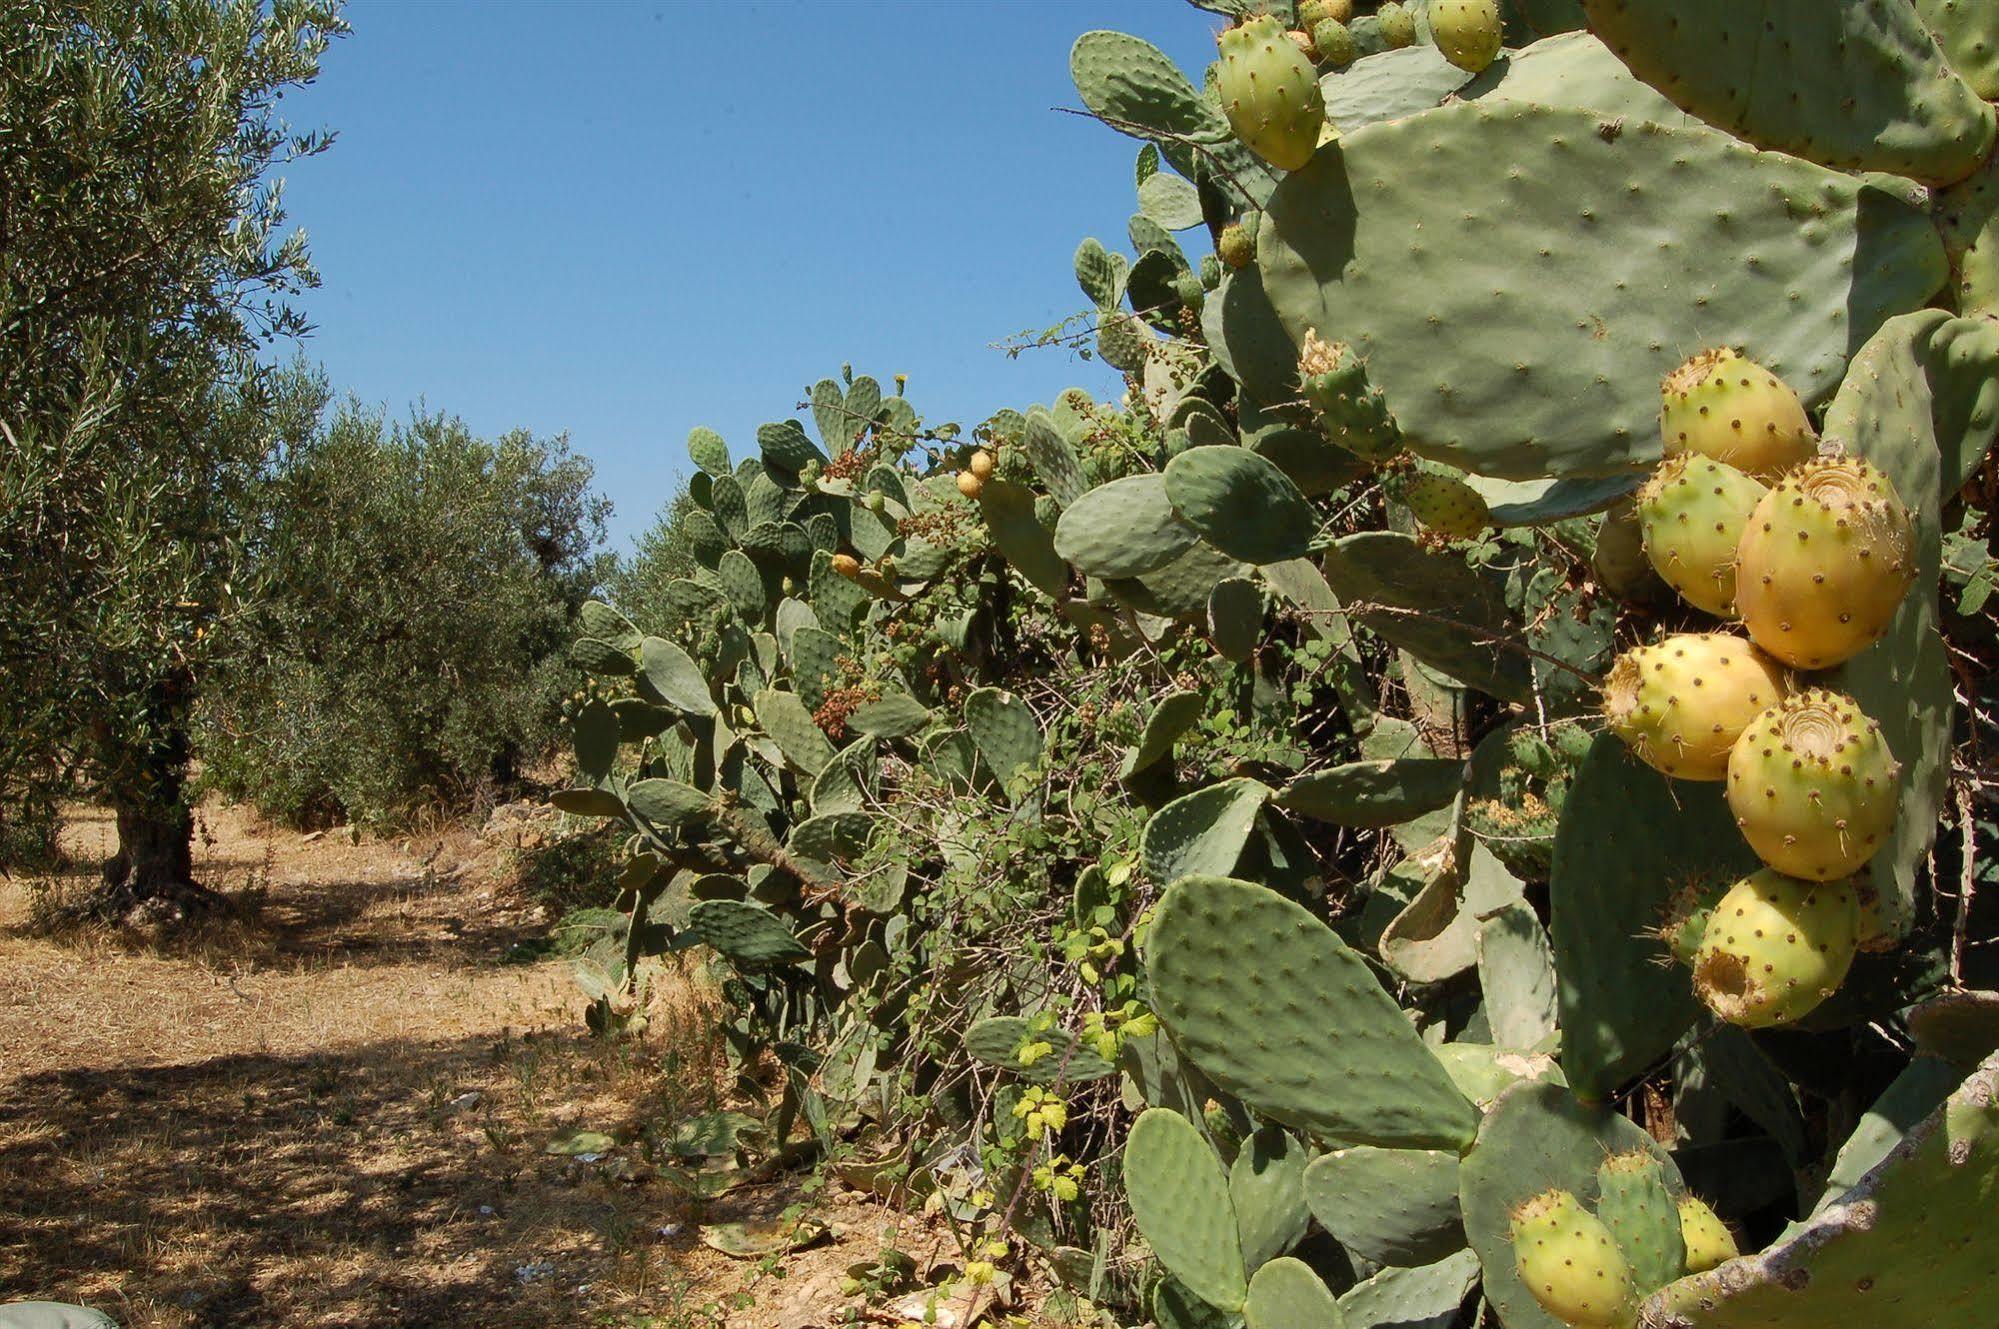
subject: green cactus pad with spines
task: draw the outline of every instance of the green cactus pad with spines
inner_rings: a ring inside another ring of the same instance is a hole
[[[1697,123],[1650,86],[1637,79],[1621,61],[1594,36],[1584,31],[1572,31],[1538,41],[1508,55],[1463,89],[1466,99],[1498,99],[1585,110],[1604,115],[1646,120],[1680,129]]]
[[[1448,96],[1466,85],[1472,75],[1448,63],[1434,46],[1423,45],[1362,56],[1343,72],[1321,78],[1327,120],[1344,135],[1380,121],[1395,119],[1437,107]]]
[[[1241,447],[1196,447],[1170,460],[1164,472],[1164,488],[1172,509],[1187,526],[1224,555],[1254,564],[1271,564],[1305,555],[1318,526],[1317,515],[1295,484],[1273,462]]]
[[[1074,268],[1079,287],[1097,308],[1114,306],[1121,300],[1129,265],[1122,255],[1114,254],[1104,248],[1101,242],[1091,236],[1080,243],[1074,257]]]
[[[630,653],[638,650],[642,639],[638,629],[622,613],[602,601],[590,600],[581,605],[578,615],[579,636],[603,641],[618,650]]]
[[[1476,1253],[1465,1249],[1431,1265],[1414,1268],[1384,1268],[1341,1294],[1339,1304],[1348,1329],[1448,1329],[1456,1322],[1459,1309],[1479,1279],[1479,1265]]]
[[[1199,720],[1205,703],[1197,692],[1177,691],[1163,696],[1147,717],[1138,745],[1127,751],[1120,765],[1120,778],[1127,779],[1169,755],[1176,739]]]
[[[1247,1329],[1345,1329],[1344,1318],[1336,1299],[1310,1265],[1291,1256],[1271,1260],[1257,1270],[1248,1287],[1243,1313]]]
[[[1107,580],[1104,587],[1120,600],[1138,611],[1164,618],[1197,621],[1205,615],[1214,588],[1222,581],[1251,571],[1248,565],[1226,555],[1199,541],[1162,567],[1139,578]]]
[[[1217,877],[1188,877],[1170,887],[1157,910],[1147,946],[1147,970],[1158,1014],[1182,1048],[1211,1080],[1267,1115],[1329,1139],[1394,1146],[1461,1149],[1476,1131],[1477,1114],[1357,953],[1305,909],[1258,885]]]
[[[860,811],[866,803],[869,783],[875,767],[874,743],[863,737],[844,748],[813,778],[808,796],[814,815]]]
[[[1249,659],[1263,639],[1264,611],[1264,595],[1260,585],[1248,579],[1231,577],[1217,582],[1209,595],[1206,618],[1209,636],[1215,647],[1225,658],[1239,663]]]
[[[1917,1056],[1858,1120],[1828,1171],[1824,1193],[1814,1207],[1814,1214],[1841,1200],[1871,1172],[1953,1093],[1964,1080],[1966,1072],[1934,1057]]]
[[[1237,1222],[1239,1241],[1246,1268],[1254,1270],[1290,1250],[1305,1235],[1311,1219],[1304,1192],[1304,1178],[1309,1156],[1303,1144],[1280,1128],[1265,1126],[1244,1142],[1229,1170],[1229,1190]]]
[[[1185,875],[1225,876],[1233,870],[1249,838],[1259,812],[1272,791],[1254,779],[1240,778],[1203,787],[1162,806],[1147,821],[1140,835],[1140,856],[1154,882],[1168,884]]]
[[[1365,473],[1366,463],[1350,452],[1331,443],[1321,429],[1279,425],[1262,427],[1243,444],[1275,464],[1309,497],[1327,494],[1353,482]]]
[[[1598,1169],[1608,1155],[1641,1149],[1662,1161],[1668,1189],[1676,1196],[1684,1191],[1677,1172],[1659,1145],[1643,1129],[1607,1108],[1588,1108],[1559,1086],[1524,1081],[1503,1093],[1487,1113],[1475,1143],[1460,1166],[1461,1198],[1467,1234],[1484,1270],[1485,1294],[1507,1329],[1567,1329],[1543,1308],[1519,1276],[1513,1239],[1513,1214],[1522,1204],[1552,1189],[1567,1190],[1587,1205],[1596,1199]]]
[[[1026,580],[1050,597],[1060,597],[1068,590],[1069,568],[1063,557],[1057,553],[1050,532],[1035,518],[1035,493],[1028,487],[992,477],[984,482],[977,501],[995,547]]]
[[[1023,700],[1008,691],[984,687],[966,697],[964,708],[966,729],[987,765],[1003,784],[1041,759],[1043,747],[1042,733],[1032,711]]]
[[[589,638],[579,638],[571,643],[569,659],[587,673],[610,676],[620,676],[633,674],[635,667],[630,654],[611,643]]]
[[[1678,1205],[1665,1184],[1660,1162],[1648,1152],[1614,1154],[1599,1167],[1596,1211],[1624,1255],[1637,1295],[1643,1298],[1683,1274],[1686,1251]]]
[[[739,544],[754,525],[750,520],[750,500],[744,497],[744,489],[734,476],[716,476],[708,488],[708,508],[725,535]]]
[[[857,811],[837,811],[814,816],[796,825],[787,839],[786,848],[792,854],[828,865],[853,859],[864,853],[875,828],[875,819],[866,813]]]
[[[625,791],[625,802],[634,815],[655,827],[672,828],[712,816],[716,807],[708,795],[690,785],[672,779],[648,779],[632,783]]]
[[[1877,170],[1942,185],[1962,178],[1978,165],[1995,140],[1995,113],[1950,67],[1909,0],[1859,0],[1831,5],[1812,0],[1584,0],[1592,29],[1640,77],[1695,116],[1752,143],[1840,169]]]
[[[1915,0],[1916,9],[1925,23],[1937,37],[1951,66],[1979,96],[1989,101],[1999,99],[1999,9],[1978,0]]]
[[[967,1053],[979,1062],[1009,1071],[1027,1081],[1039,1084],[1080,1083],[1101,1079],[1116,1072],[1117,1068],[1080,1043],[1070,1049],[1068,1035],[1059,1029],[1042,1034],[1033,1033],[1029,1019],[1017,1016],[994,1016],[974,1022],[966,1031],[963,1042]],[[1053,1050],[1023,1065],[1020,1058],[1021,1049],[1039,1040],[1051,1043]]]
[[[1295,777],[1277,795],[1279,805],[1314,819],[1347,826],[1382,827],[1396,825],[1450,804],[1463,784],[1464,764],[1458,760],[1434,758],[1352,762]]]
[[[644,678],[664,702],[685,715],[707,716],[715,714],[717,708],[698,664],[680,647],[661,638],[647,637],[641,643],[640,658]]]
[[[1424,550],[1411,536],[1376,530],[1342,538],[1324,556],[1324,574],[1334,591],[1349,605],[1366,606],[1353,614],[1359,622],[1424,662],[1471,686],[1503,700],[1530,702],[1534,692],[1527,654],[1506,645],[1518,638],[1497,585],[1467,567],[1462,557]]]
[[[1159,1262],[1192,1293],[1214,1306],[1231,1311],[1241,1309],[1248,1288],[1227,1179],[1211,1147],[1197,1128],[1170,1110],[1154,1108],[1140,1114],[1127,1136],[1122,1171],[1133,1217]]]
[[[1350,1251],[1379,1265],[1406,1267],[1429,1265],[1465,1247],[1465,1235],[1460,1212],[1458,1155],[1453,1152],[1358,1146],[1332,1150],[1313,1161],[1305,1173],[1304,1194],[1314,1217]]]
[[[1122,133],[1141,135],[1156,133],[1213,144],[1229,137],[1229,126],[1218,107],[1203,97],[1171,59],[1149,42],[1119,32],[1100,30],[1085,33],[1075,41],[1070,57],[1070,73],[1086,107]]]
[[[1057,553],[1088,576],[1111,578],[1138,577],[1161,568],[1187,551],[1198,540],[1198,532],[1179,517],[1169,497],[1165,477],[1154,472],[1124,477],[1094,488],[1066,506],[1053,537]]]
[[[1496,1045],[1511,1052],[1531,1052],[1548,1046],[1558,1027],[1558,981],[1551,942],[1532,906],[1518,900],[1480,918],[1476,942],[1478,972],[1489,1025]]]
[[[1658,456],[1656,384],[1696,344],[1744,344],[1811,401],[1836,383],[1857,333],[1928,300],[1947,274],[1935,230],[1914,208],[1858,181],[1741,145],[1714,131],[1605,120],[1589,111],[1473,101],[1370,126],[1330,145],[1276,189],[1259,240],[1259,266],[1273,306],[1297,343],[1308,329],[1336,330],[1355,345],[1417,452],[1474,472],[1516,478],[1613,474]],[[1660,200],[1668,200],[1685,222],[1665,241],[1657,235]],[[1440,216],[1436,198],[1467,200]]]
[[[762,575],[751,560],[739,550],[731,549],[723,554],[716,568],[724,593],[730,600],[737,614],[744,622],[755,625],[763,621],[768,605]]]
[[[1984,1221],[1999,1192],[1999,1057],[1976,1072],[1851,1191],[1770,1248],[1670,1285],[1645,1304],[1644,1323],[1649,1329],[1790,1329],[1822,1325],[1867,1325],[1887,1329],[1921,1329],[1988,1322],[1994,1261],[1999,1257],[1999,1229]]]
[[[1268,406],[1292,401],[1297,397],[1296,352],[1255,272],[1230,275],[1202,310],[1202,327],[1217,364],[1241,385],[1247,397]]]
[[[931,712],[907,692],[887,692],[879,699],[863,704],[848,717],[847,724],[855,732],[883,739],[907,738],[921,732],[930,721]]]
[[[844,649],[840,639],[814,625],[798,626],[791,635],[790,668],[793,685],[804,703],[815,710],[825,702],[827,690],[839,677],[838,660]]]
[[[744,901],[720,899],[697,902],[689,911],[689,930],[740,968],[755,970],[772,968],[812,958],[810,953],[778,916],[764,906]]]
[[[1945,791],[1952,740],[1953,688],[1951,669],[1938,628],[1937,586],[1942,556],[1941,506],[1962,486],[1989,446],[1999,414],[1999,373],[1994,373],[1995,330],[1988,320],[1953,319],[1938,311],[1926,311],[1889,323],[1862,349],[1826,417],[1827,431],[1883,471],[1912,512],[1916,589],[1904,598],[1882,639],[1827,677],[1827,685],[1851,695],[1881,726],[1890,749],[1904,762],[1900,811],[1872,871],[1893,934],[1906,932],[1916,896],[1916,876],[1933,840]]]
[[[757,437],[765,464],[785,473],[795,473],[809,463],[824,464],[827,459],[824,453],[809,437],[800,423],[795,419],[758,426]]]
[[[579,776],[592,785],[602,784],[610,774],[615,764],[620,737],[620,722],[617,714],[610,705],[600,700],[592,699],[577,711],[571,723],[571,735]]]
[[[713,477],[720,478],[732,474],[727,446],[721,435],[706,427],[695,427],[690,431],[687,441],[688,454],[698,468]]]
[[[1158,1281],[1151,1294],[1151,1308],[1154,1321],[1159,1329],[1239,1329],[1241,1318],[1210,1305],[1193,1294],[1170,1275]]]
[[[1571,786],[1558,830],[1550,889],[1552,937],[1560,985],[1563,1069],[1579,1095],[1599,1101],[1669,1051],[1698,1015],[1698,1006],[1686,984],[1665,981],[1661,965],[1670,955],[1656,931],[1681,887],[1691,879],[1727,873],[1736,877],[1756,866],[1754,856],[1741,841],[1717,784],[1673,783],[1637,760],[1614,735],[1599,735]],[[1670,837],[1657,834],[1662,825],[1674,828]]]
[[[1353,348],[1344,342],[1324,343],[1311,328],[1305,331],[1296,366],[1301,391],[1316,413],[1321,425],[1334,444],[1366,460],[1381,461],[1402,453],[1405,441],[1382,392],[1369,379],[1365,365]]]
[[[1046,410],[1036,407],[1028,412],[1020,445],[1042,486],[1057,503],[1066,507],[1082,497],[1089,485],[1073,448],[1060,431]]]
[[[802,700],[794,693],[767,689],[757,694],[751,704],[758,724],[778,745],[786,760],[805,775],[816,775],[835,754],[833,745],[816,723]]]

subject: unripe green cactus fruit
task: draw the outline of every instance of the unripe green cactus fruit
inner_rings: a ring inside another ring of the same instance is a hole
[[[1871,860],[1897,816],[1899,767],[1876,722],[1864,714],[1849,696],[1814,688],[1785,699],[1758,716],[1743,730],[1727,760],[1727,800],[1745,837],[1764,863],[1790,876],[1827,882],[1850,875]]]
[[[1914,535],[1910,516],[1886,475],[1865,461],[1829,457],[1812,460],[1785,474],[1757,505],[1738,549],[1736,608],[1747,630],[1764,650],[1801,669],[1824,669],[1844,662],[1882,637],[1915,576]]]
[[[1285,170],[1297,170],[1311,160],[1325,122],[1324,102],[1310,61],[1274,17],[1256,17],[1219,37],[1220,60],[1217,83],[1222,105],[1236,137],[1265,160]]]
[[[1693,983],[1698,996],[1719,1018],[1746,1028],[1763,1028],[1796,1021],[1821,1004],[1845,978],[1857,949],[1859,910],[1855,888],[1850,881],[1809,882],[1763,868],[1737,882],[1715,906],[1696,958]]]
[[[1444,465],[1405,457],[1381,469],[1382,486],[1391,497],[1407,506],[1422,528],[1453,539],[1471,539],[1491,525],[1491,510],[1482,495],[1464,480],[1462,473]]]
[[[1599,522],[1591,560],[1592,575],[1599,585],[1625,600],[1643,603],[1665,598],[1667,588],[1652,567],[1643,547],[1643,527],[1637,512],[1635,499],[1627,498],[1606,511]]]
[[[1682,884],[1667,906],[1663,920],[1654,934],[1665,943],[1674,961],[1690,968],[1696,963],[1700,946],[1715,906],[1733,884],[1732,874],[1711,872],[1697,875]]]
[[[1671,635],[1655,645],[1634,647],[1615,662],[1604,683],[1604,712],[1612,728],[1645,763],[1669,776],[1694,780],[1721,780],[1728,774],[1731,754],[1745,730],[1784,698],[1788,689],[1781,669],[1746,640],[1727,633]]]
[[[1503,23],[1498,0],[1431,0],[1428,11],[1432,39],[1439,50],[1451,64],[1474,74],[1482,72],[1495,60],[1503,45]]]
[[[1358,356],[1344,343],[1327,344],[1308,329],[1300,355],[1299,366],[1302,393],[1314,408],[1334,442],[1364,458],[1379,461],[1402,452],[1403,438],[1380,390],[1372,385]]]
[[[1704,1272],[1738,1256],[1740,1251],[1733,1233],[1706,1203],[1690,1194],[1679,1201],[1678,1209],[1686,1254],[1686,1273],[1691,1274]]]
[[[1661,433],[1667,457],[1689,452],[1708,456],[1766,481],[1814,456],[1817,438],[1798,395],[1768,370],[1727,347],[1701,351],[1668,375],[1662,384]]]
[[[1732,617],[1736,595],[1736,555],[1752,513],[1767,491],[1762,484],[1735,468],[1704,456],[1685,454],[1665,459],[1636,497],[1646,556],[1660,576],[1691,605],[1721,617]]]
[[[1249,266],[1255,259],[1255,241],[1253,233],[1242,223],[1230,223],[1224,227],[1217,241],[1217,252],[1223,262],[1231,269],[1240,270]]]
[[[1379,33],[1384,44],[1389,49],[1397,49],[1410,46],[1415,42],[1417,34],[1414,15],[1401,3],[1390,0],[1379,7],[1376,16]]]
[[[1633,1281],[1629,1266],[1604,1223],[1584,1209],[1571,1192],[1553,1189],[1525,1202],[1512,1215],[1512,1237],[1519,1274],[1540,1305],[1556,1318],[1579,1329],[1622,1329],[1632,1323],[1635,1314]]]
[[[1351,65],[1358,55],[1358,46],[1351,31],[1341,19],[1327,18],[1310,28],[1320,63],[1341,71]]]

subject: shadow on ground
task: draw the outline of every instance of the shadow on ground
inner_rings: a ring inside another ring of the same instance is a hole
[[[701,1105],[676,1101],[674,1068],[635,1062],[630,1054],[562,1034],[366,1044],[334,1054],[221,1056],[177,1067],[66,1070],[26,1077],[0,1087],[0,1298],[55,1297],[93,1305],[134,1326],[544,1325],[675,1296],[713,1256],[691,1245],[693,1225],[681,1199],[647,1175],[634,1140],[649,1126]],[[592,1163],[544,1152],[553,1133],[581,1124],[625,1142]],[[731,1207],[741,1217],[761,1207],[747,1194]]]

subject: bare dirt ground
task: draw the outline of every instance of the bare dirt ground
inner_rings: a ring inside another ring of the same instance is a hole
[[[771,1218],[800,1199],[796,1180],[739,1189],[699,1206],[656,1176],[637,1141],[720,1104],[721,1066],[707,1006],[691,982],[666,983],[643,1044],[601,1042],[582,1031],[580,999],[562,962],[506,963],[512,944],[546,927],[509,886],[509,851],[465,832],[354,844],[342,830],[310,838],[261,826],[241,810],[208,808],[197,844],[198,876],[232,898],[234,914],[171,940],[100,929],[42,935],[31,924],[46,887],[0,877],[0,1301],[51,1297],[95,1306],[127,1326],[599,1326],[790,1329],[849,1322],[837,1284],[849,1264],[924,1235],[856,1195],[815,1200],[834,1240],[775,1264],[726,1259],[695,1240],[700,1223]],[[86,809],[70,827],[79,873],[56,890],[81,888],[108,832]],[[606,1132],[619,1143],[598,1158],[550,1154],[549,1143],[578,1128]]]

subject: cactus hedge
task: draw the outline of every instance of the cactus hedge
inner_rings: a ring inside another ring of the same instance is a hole
[[[1433,0],[1427,4],[1210,0],[1224,31],[1205,77],[1130,34],[1087,32],[1071,53],[1082,105],[1139,146],[1129,254],[1090,239],[1074,255],[1092,352],[1127,378],[1117,404],[1074,390],[961,432],[851,370],[821,382],[740,461],[708,430],[689,439],[703,539],[664,625],[592,605],[576,655],[602,686],[574,709],[578,780],[557,804],[626,827],[625,944],[595,994],[599,1024],[630,1023],[653,955],[712,956],[744,1067],[777,1066],[777,1141],[806,1130],[835,1162],[872,1150],[1016,1262],[1042,1262],[1096,1302],[1166,1325],[1674,1326],[1977,1322],[1999,1246],[1984,1218],[1998,1184],[1993,932],[1973,893],[1992,872],[1991,624],[1963,594],[1992,497],[1999,344],[1985,263],[1998,81],[1984,6],[1907,0]]]

